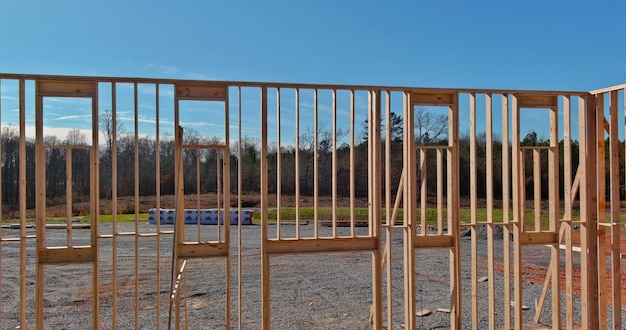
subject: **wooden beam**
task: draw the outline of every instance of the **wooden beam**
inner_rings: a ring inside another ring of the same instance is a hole
[[[179,251],[177,256],[181,259],[210,258],[213,257],[224,257],[228,256],[228,244],[223,242],[198,243],[194,242],[183,242],[178,245]]]
[[[405,328],[410,329],[416,329],[415,318],[416,305],[415,290],[415,252],[414,245],[417,216],[416,214],[417,204],[417,187],[416,168],[417,164],[415,151],[412,143],[403,143],[403,166],[405,170],[404,181],[405,192],[403,196],[403,204],[404,208],[403,219],[403,270],[404,274],[403,278],[404,282],[404,318]],[[411,93],[403,92],[403,106],[404,122],[403,133],[404,141],[414,141],[414,109],[411,99]]]
[[[38,251],[39,263],[42,264],[65,264],[82,263],[93,262],[95,259],[95,253],[96,251],[94,247],[84,246],[86,247],[58,247],[41,249]]]
[[[417,106],[450,106],[454,105],[455,101],[455,93],[434,93],[412,92],[411,97],[412,105]]]
[[[552,244],[550,245],[558,244],[558,233],[554,232],[525,232],[521,233],[520,240],[520,245],[541,245]]]
[[[621,255],[620,210],[620,186],[619,153],[620,147],[623,147],[619,140],[618,119],[619,115],[618,108],[618,92],[613,90],[610,94],[610,192],[611,236],[611,240],[612,296],[613,308],[612,316],[614,328],[619,329],[623,328],[622,323],[621,311],[622,307],[621,300]],[[624,105],[626,108],[626,101]]]
[[[175,84],[175,95],[178,100],[194,100],[217,101],[227,101],[228,97],[228,86],[224,86],[204,85],[200,84],[196,85],[188,84]]]
[[[63,97],[93,97],[96,93],[97,87],[96,82],[74,81],[55,81],[37,80],[36,85],[38,96]]]
[[[378,249],[378,239],[374,237],[334,238],[302,238],[298,240],[292,238],[286,239],[271,239],[267,241],[267,253],[271,255],[299,254],[308,253],[322,253],[339,252],[362,251],[373,251]]]
[[[519,94],[517,97],[517,101],[520,108],[554,108],[558,106],[558,99],[557,95],[536,95]]]
[[[454,237],[451,235],[431,235],[427,236],[417,236],[413,241],[413,248],[450,248],[454,247]]]

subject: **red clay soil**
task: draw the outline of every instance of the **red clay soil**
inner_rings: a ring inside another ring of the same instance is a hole
[[[526,264],[522,266],[523,280],[532,282],[538,284],[543,285],[545,280],[548,268],[547,267],[531,265]],[[573,273],[573,288],[574,294],[581,295],[581,269],[574,266]],[[622,307],[626,307],[626,266],[621,264],[621,286],[621,301]],[[612,285],[612,278],[610,266],[610,260],[607,260],[607,267],[605,279],[608,292],[610,292]],[[580,246],[580,231],[574,231],[572,237],[572,244],[575,246]],[[626,251],[626,232],[622,231],[620,238],[620,251]],[[560,274],[560,286],[561,290],[565,290],[566,286],[565,272],[563,270]],[[610,240],[606,240],[605,246],[607,253],[607,258],[610,257],[610,253],[611,245]],[[495,267],[496,271],[503,272],[504,270],[502,263],[496,263]],[[612,305],[612,297],[609,293],[607,296],[607,303]],[[573,257],[577,258],[578,254]]]

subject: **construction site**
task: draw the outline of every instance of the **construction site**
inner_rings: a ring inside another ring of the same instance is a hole
[[[1,173],[0,286],[0,329],[132,329],[434,329],[623,329],[626,318],[622,244],[626,167],[625,147],[626,85],[583,91],[514,90],[345,85],[20,74],[0,74]]]

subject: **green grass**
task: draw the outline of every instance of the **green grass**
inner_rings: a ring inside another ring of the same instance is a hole
[[[296,211],[294,207],[282,207],[280,213],[281,221],[295,221],[296,215]],[[437,208],[426,208],[426,221],[428,225],[437,225]],[[314,207],[300,207],[300,219],[305,221],[314,219]],[[331,220],[333,215],[331,207],[318,207],[318,219],[325,220]],[[337,210],[337,220],[350,220],[350,209],[346,207],[339,207]],[[368,208],[355,208],[355,220],[368,220]],[[460,209],[459,217],[461,222],[469,223],[471,220],[471,209],[465,208]],[[478,222],[487,222],[487,208],[480,208],[476,210],[476,217]],[[525,213],[525,222],[527,226],[534,226],[535,220],[535,216],[531,209]],[[493,220],[497,223],[502,223],[504,212],[500,209],[493,209]],[[549,216],[546,212],[542,212],[540,219],[542,228],[547,229],[549,224]],[[268,222],[276,222],[277,218],[277,210],[274,208],[268,210]],[[399,209],[397,213],[396,222],[402,221],[403,215],[403,209]],[[259,223],[261,216],[260,212],[254,212],[254,222]],[[579,211],[572,214],[573,221],[578,221],[580,217]],[[444,207],[442,216],[445,224],[446,221],[447,211]],[[626,223],[626,215],[620,215],[620,223]],[[419,223],[421,217],[421,210],[417,209],[417,218]],[[381,215],[383,220],[386,218],[386,210],[383,209]],[[509,220],[513,219],[512,209],[509,213]],[[563,217],[563,211],[559,216]]]
[[[295,207],[282,207],[280,215],[282,221],[288,222],[296,220],[296,211]],[[315,211],[313,207],[300,207],[300,219],[304,221],[313,221]],[[318,207],[318,219],[323,220],[331,220],[333,216],[333,212],[331,207]],[[426,208],[426,215],[427,225],[437,225],[437,208]],[[344,220],[350,220],[350,209],[347,207],[337,207],[337,219],[341,221]],[[368,220],[368,208],[355,208],[354,212],[356,220]],[[471,209],[464,208],[460,210],[459,216],[461,223],[469,223],[471,220]],[[135,214],[118,214],[116,221],[119,223],[132,223],[135,219]],[[487,219],[487,208],[480,208],[476,210],[476,215],[478,222],[485,222]],[[493,216],[494,222],[501,224],[504,212],[500,209],[493,209]],[[268,222],[276,222],[277,218],[277,210],[274,208],[268,210]],[[525,214],[526,226],[534,226],[534,215],[531,211]],[[113,219],[112,215],[99,215],[99,222],[105,224],[112,223]],[[542,228],[547,228],[549,219],[548,214],[543,212],[540,219]],[[77,216],[72,218],[75,222],[87,223],[91,220],[89,216]],[[64,217],[47,218],[47,223],[64,223],[67,219]],[[141,213],[137,216],[140,222],[148,222],[148,213]],[[401,223],[403,216],[403,209],[399,209],[397,213],[396,221]],[[261,217],[260,212],[254,212],[253,222],[260,223]],[[19,223],[19,219],[2,220],[5,224]],[[571,216],[575,222],[580,219],[580,215],[577,211]],[[444,207],[442,216],[444,223],[446,223],[447,211]],[[626,223],[626,215],[620,215],[620,223]],[[382,220],[386,219],[386,211],[384,208],[381,213]],[[417,221],[420,222],[421,216],[419,208],[417,211]],[[34,223],[36,219],[27,219],[27,223]],[[511,211],[508,218],[512,220],[512,213]]]

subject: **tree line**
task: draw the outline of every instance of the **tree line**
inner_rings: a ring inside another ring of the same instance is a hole
[[[302,195],[315,194],[314,170],[318,170],[318,195],[329,197],[332,193],[333,156],[335,159],[336,183],[338,196],[346,197],[350,195],[351,151],[354,163],[355,191],[356,197],[366,197],[368,193],[368,142],[366,133],[358,137],[359,141],[352,150],[348,144],[338,145],[333,155],[332,133],[322,125],[317,134],[317,151],[314,143],[315,133],[309,130],[302,135],[298,152],[300,177],[299,188]],[[158,142],[154,137],[144,136],[136,138],[133,134],[127,134],[119,124],[116,128],[117,195],[121,197],[135,195],[135,180],[138,180],[139,196],[154,196],[159,188],[160,195],[172,195],[175,191],[175,142],[173,137],[161,137]],[[218,150],[204,151],[184,150],[182,158],[185,192],[196,193],[197,185],[196,168],[200,167],[200,193],[216,191],[219,181],[218,172],[224,157]],[[19,131],[14,127],[3,127],[2,134],[2,205],[5,212],[19,209]],[[268,191],[277,194],[279,180],[281,195],[296,195],[296,148],[292,145],[273,145],[268,145]],[[236,142],[231,145],[230,173],[231,191],[236,192],[239,154],[241,152],[243,190],[254,194],[260,191],[260,141],[247,137],[242,139],[240,151]],[[49,205],[64,203],[66,196],[66,168],[67,151],[63,148],[46,148],[46,195]],[[112,197],[113,159],[114,145],[111,118],[105,115],[100,121],[105,140],[99,149],[99,197],[106,200]],[[72,198],[74,202],[85,201],[89,198],[91,170],[89,163],[90,155],[87,149],[73,148],[71,161],[72,181]],[[403,164],[402,119],[393,114],[391,118],[391,193],[395,194],[402,174]],[[447,145],[447,121],[441,117],[423,118],[416,118],[423,122],[416,129],[416,145]],[[468,135],[459,138],[459,164],[458,179],[462,196],[470,196],[470,139]],[[27,208],[34,208],[35,192],[35,141],[26,138]],[[476,154],[478,186],[477,194],[480,199],[486,197],[486,135],[477,136]],[[494,198],[502,198],[502,171],[508,171],[511,178],[511,168],[502,168],[502,142],[495,138],[492,147]],[[44,144],[48,146],[87,145],[86,139],[78,130],[71,130],[63,140],[55,136],[44,136]],[[437,162],[434,154],[428,154],[427,164],[428,192],[436,193]],[[201,137],[197,131],[187,130],[184,139],[187,144],[207,144],[218,143],[219,139]],[[543,149],[541,157],[541,188],[543,197],[547,197],[548,191],[547,151]],[[531,197],[533,193],[532,170],[532,155],[525,157],[527,195]],[[522,145],[536,146],[549,145],[548,141],[531,132],[521,141]],[[578,141],[572,143],[572,167],[575,171],[578,165]],[[383,190],[386,185],[384,150],[387,144],[383,141],[381,146]],[[559,167],[562,174],[564,163],[564,149],[562,140],[559,145]],[[159,171],[160,185],[157,188],[157,153],[160,161]],[[139,172],[135,176],[135,160],[137,156]],[[348,132],[338,131],[338,136],[344,137]],[[560,179],[561,193],[563,186],[563,174]],[[625,161],[620,160],[621,171]],[[417,168],[417,177],[423,174]],[[363,131],[367,133],[367,121]]]

